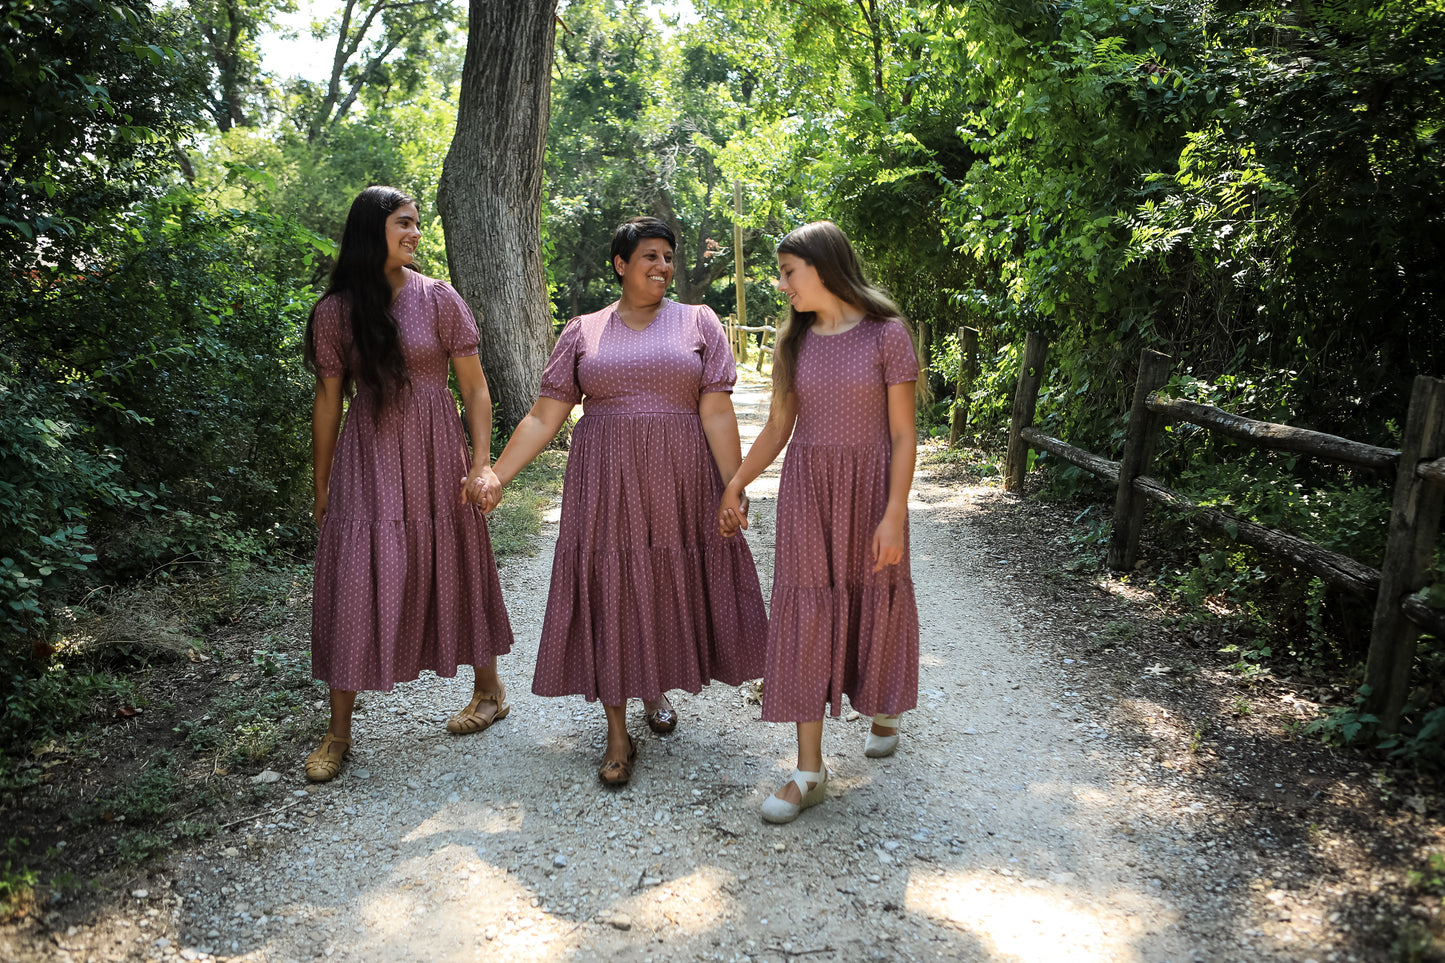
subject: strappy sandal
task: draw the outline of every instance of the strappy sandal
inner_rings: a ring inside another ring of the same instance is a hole
[[[826,764],[818,772],[806,772],[795,769],[789,778],[798,788],[801,797],[799,803],[792,803],[774,794],[766,798],[761,807],[761,815],[764,821],[777,824],[788,823],[796,819],[802,810],[821,803],[825,797],[825,790],[829,775]],[[814,784],[811,790],[808,786],[809,782]]]
[[[334,735],[328,732],[324,737],[320,746],[308,756],[305,762],[305,775],[311,782],[326,782],[335,778],[341,770],[343,761],[349,754],[352,741]],[[333,754],[334,747],[340,747],[341,752]]]
[[[605,760],[598,771],[599,780],[605,785],[612,787],[620,787],[626,785],[629,781],[634,769],[637,752],[637,743],[629,734],[629,753],[626,761]]]
[[[872,733],[871,726],[865,742],[865,756],[869,758],[880,758],[891,756],[895,751],[899,741],[897,730],[902,715],[894,715],[878,714],[872,717],[872,724],[880,727],[896,729],[892,736],[879,736]]]
[[[504,685],[499,692],[488,693],[474,692],[471,700],[463,710],[450,718],[446,725],[447,731],[454,734],[470,734],[483,731],[509,714],[512,705],[506,700],[506,691]],[[494,706],[494,710],[487,714],[477,711],[484,702]]]
[[[663,705],[651,712],[645,713],[645,720],[649,728],[656,734],[665,735],[674,731],[678,723],[678,714],[664,693],[661,699]]]

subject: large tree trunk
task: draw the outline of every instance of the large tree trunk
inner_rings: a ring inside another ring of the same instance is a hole
[[[437,201],[446,236],[448,260],[453,284],[475,312],[481,331],[480,357],[491,388],[495,423],[510,432],[534,402],[549,349],[551,313],[545,283],[540,236],[540,203],[545,143],[548,127],[556,0],[470,0],[468,42],[459,98],[457,128],[440,177]]]

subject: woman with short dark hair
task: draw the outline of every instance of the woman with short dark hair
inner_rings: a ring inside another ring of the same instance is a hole
[[[564,485],[561,522],[533,689],[541,696],[580,695],[603,703],[608,725],[607,748],[598,775],[603,784],[620,787],[631,778],[637,749],[626,725],[626,700],[641,697],[648,726],[660,735],[673,731],[678,721],[665,692],[680,688],[694,693],[715,680],[735,685],[761,675],[767,626],[757,575],[746,543],[720,536],[714,516],[724,483],[742,462],[739,434],[730,394],[737,373],[721,322],[707,306],[679,304],[664,297],[673,272],[674,235],[656,218],[638,217],[618,226],[611,245],[612,267],[623,288],[619,300],[598,312],[572,319],[563,330],[543,375],[540,396],[495,463],[496,486],[483,484],[482,504],[491,511],[508,483],[546,447],[579,401],[585,409],[573,432]]]
[[[466,501],[466,491],[495,480],[490,467],[491,405],[488,387],[478,357],[479,331],[467,306],[454,289],[412,268],[420,231],[415,201],[393,188],[376,186],[363,191],[351,205],[329,287],[311,312],[305,335],[305,364],[317,378],[313,414],[316,521],[320,527],[314,578],[312,637],[313,675],[330,686],[331,719],[321,746],[306,759],[305,774],[314,782],[337,776],[351,745],[351,716],[357,690],[387,690],[427,669],[450,678],[463,663],[475,668],[473,699],[447,726],[454,733],[479,732],[511,710],[495,668],[495,656],[509,652],[513,640],[482,510]],[[448,380],[448,366],[455,372],[474,448],[469,452]],[[349,412],[341,429],[344,399],[350,394]]]

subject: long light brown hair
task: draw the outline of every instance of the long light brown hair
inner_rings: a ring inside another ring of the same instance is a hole
[[[882,321],[894,319],[908,326],[901,311],[886,291],[868,281],[845,234],[831,221],[817,221],[803,225],[790,233],[778,244],[777,255],[789,254],[802,260],[815,268],[825,288],[844,302],[864,312],[865,320]],[[800,312],[791,307],[789,317],[780,327],[773,360],[773,384],[769,419],[782,410],[782,403],[794,387],[799,352],[804,336],[816,321],[816,312]]]

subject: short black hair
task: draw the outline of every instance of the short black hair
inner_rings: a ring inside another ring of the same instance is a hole
[[[625,262],[630,260],[642,239],[650,238],[664,238],[675,251],[678,242],[673,231],[660,219],[649,216],[639,216],[631,218],[619,225],[615,231],[611,246],[609,262],[616,274],[615,259],[620,256]]]

